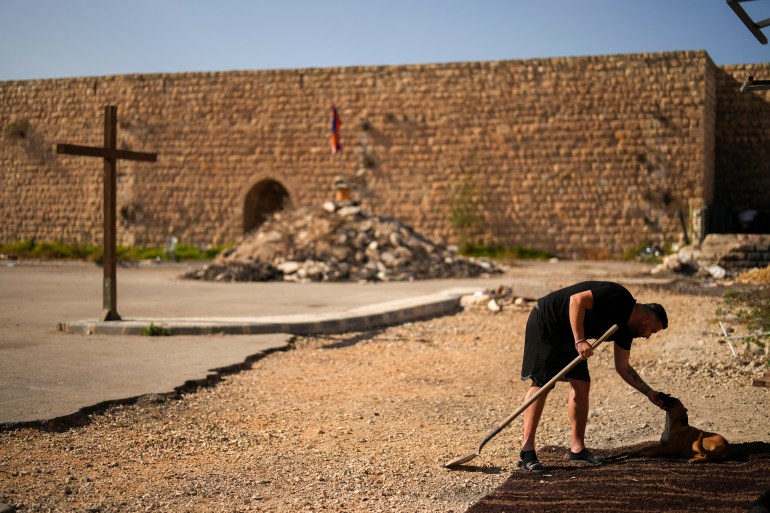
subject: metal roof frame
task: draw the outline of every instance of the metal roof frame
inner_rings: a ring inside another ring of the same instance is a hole
[[[766,90],[770,90],[770,80],[754,80],[753,76],[749,76],[740,87],[739,92],[755,91]]]
[[[739,18],[757,39],[762,44],[768,44],[768,39],[762,31],[762,29],[770,25],[770,18],[755,22],[747,12],[743,8],[741,5],[742,2],[752,1],[754,0],[726,0],[728,4]]]

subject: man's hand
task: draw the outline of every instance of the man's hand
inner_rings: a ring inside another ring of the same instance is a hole
[[[581,359],[585,360],[593,355],[593,349],[590,343],[586,341],[582,341],[576,344],[576,348],[581,357]]]
[[[658,392],[651,389],[646,393],[647,398],[654,404],[660,408],[663,409],[664,403],[662,399],[660,397]]]

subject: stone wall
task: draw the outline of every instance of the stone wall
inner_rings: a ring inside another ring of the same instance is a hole
[[[748,109],[767,108],[769,96],[752,92],[754,99],[722,99],[731,73],[741,74],[741,68],[721,73],[704,51],[428,65],[117,76],[0,83],[0,242],[31,238],[97,244],[101,242],[101,162],[97,159],[54,154],[56,143],[102,145],[103,106],[118,105],[118,145],[127,149],[158,152],[157,163],[119,162],[119,244],[161,244],[170,233],[189,244],[229,242],[241,238],[256,192],[277,187],[286,191],[291,205],[319,204],[331,197],[331,184],[338,174],[355,183],[364,207],[372,213],[395,217],[438,241],[455,243],[462,239],[490,244],[531,246],[567,257],[615,257],[643,243],[675,242],[714,198],[758,195],[736,181],[723,190],[722,169],[754,169],[740,149],[762,143]],[[330,154],[328,108],[333,101],[341,111],[344,160]]]
[[[737,92],[748,76],[753,76],[757,79],[770,79],[770,63],[761,64],[724,66],[718,76],[718,99],[716,134],[716,195],[714,203],[714,213],[711,231],[720,232],[732,232],[745,230],[736,219],[741,210],[755,210],[765,217],[757,222],[764,233],[770,233],[770,149],[770,91]]]

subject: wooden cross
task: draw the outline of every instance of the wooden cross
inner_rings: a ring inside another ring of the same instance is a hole
[[[117,149],[117,106],[105,106],[104,135],[104,147],[94,147],[66,144],[57,144],[57,153],[83,156],[102,157],[104,161],[104,175],[103,186],[104,196],[103,229],[104,233],[103,242],[104,246],[103,265],[104,274],[103,285],[103,310],[100,320],[105,321],[113,321],[122,319],[117,311],[116,266],[116,204],[117,160],[121,159],[153,162],[157,160],[157,153],[144,153]]]

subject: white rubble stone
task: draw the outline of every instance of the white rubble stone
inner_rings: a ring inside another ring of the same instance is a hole
[[[297,272],[300,267],[300,263],[295,261],[286,261],[279,263],[276,267],[286,275],[292,274]]]

